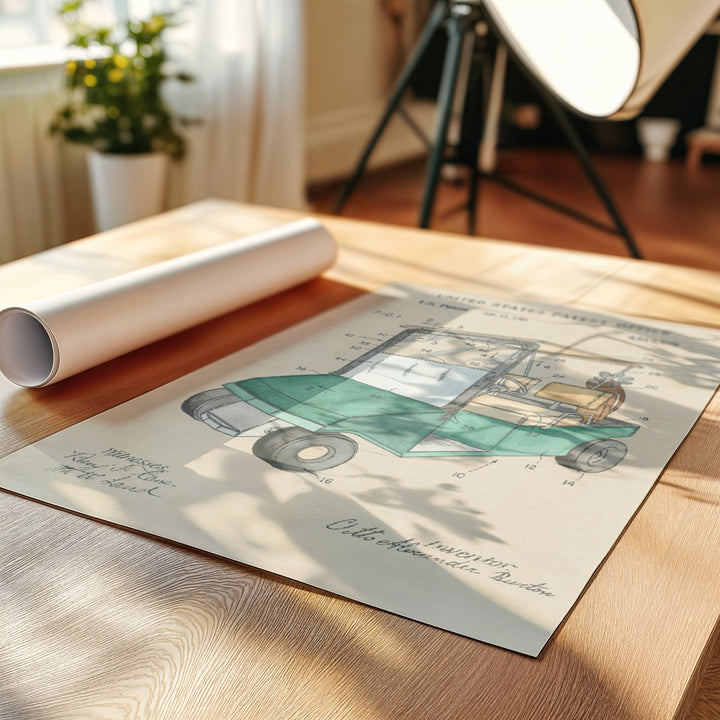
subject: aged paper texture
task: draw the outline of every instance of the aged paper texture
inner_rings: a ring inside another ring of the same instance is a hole
[[[536,657],[562,621],[715,391],[720,373],[720,334],[710,329],[642,320],[581,309],[466,295],[424,288],[393,286],[354,301],[13,454],[0,461],[0,485],[24,495],[268,570],[403,616]]]

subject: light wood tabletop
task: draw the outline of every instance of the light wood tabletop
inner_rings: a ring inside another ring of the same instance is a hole
[[[571,719],[653,720],[718,717],[720,663],[713,654],[720,615],[720,398],[717,393],[559,630],[537,660],[414,622],[248,567],[83,517],[0,491],[0,629],[0,718],[9,720],[166,719],[460,720]],[[720,328],[720,275],[622,258],[578,253],[319,216],[341,246],[336,265],[322,277],[256,304],[252,312],[236,311],[46,388],[27,390],[0,379],[0,455],[7,454],[380,285],[397,281],[422,283],[483,294],[546,301]],[[8,306],[81,285],[297,219],[300,213],[208,200],[0,267],[0,305]]]

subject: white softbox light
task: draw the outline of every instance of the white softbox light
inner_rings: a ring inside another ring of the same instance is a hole
[[[510,49],[543,86],[577,113],[595,118],[627,119],[639,114],[663,81],[719,13],[720,3],[716,0],[485,0],[484,6],[490,19]]]

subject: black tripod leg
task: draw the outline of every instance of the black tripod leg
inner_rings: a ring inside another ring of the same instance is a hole
[[[543,89],[542,93],[546,104],[550,109],[568,140],[587,176],[603,203],[608,214],[613,220],[618,234],[622,237],[631,256],[638,259],[642,259],[642,255],[637,247],[631,234],[602,180],[598,174],[578,134],[557,101]]]
[[[387,124],[396,110],[410,82],[415,71],[436,31],[442,24],[447,14],[447,2],[443,0],[437,0],[428,18],[410,59],[398,79],[386,106],[385,110],[365,148],[352,175],[346,182],[339,200],[336,206],[336,213],[340,213],[363,174],[368,161]]]
[[[480,170],[475,166],[469,166],[470,175],[468,191],[467,220],[467,235],[475,235],[477,232],[477,211],[479,202],[480,186],[479,180],[480,178]]]
[[[439,176],[445,150],[447,134],[452,111],[453,101],[463,46],[464,37],[470,17],[466,15],[451,15],[447,22],[448,42],[439,92],[437,102],[439,114],[435,141],[429,159],[418,227],[429,228]]]
[[[470,154],[468,163],[470,174],[468,189],[467,218],[467,233],[474,236],[478,231],[478,210],[480,199],[480,181],[484,168],[478,165],[481,153],[480,149],[488,129],[495,120],[490,117],[491,109],[501,104],[502,100],[504,77],[504,65],[496,65],[499,49],[496,43],[490,42],[490,35],[484,38],[481,54],[482,64],[480,103],[480,117],[470,98],[466,98],[466,110],[469,116],[463,120],[464,124],[463,131],[469,135]],[[500,68],[502,75],[496,76],[496,67]]]

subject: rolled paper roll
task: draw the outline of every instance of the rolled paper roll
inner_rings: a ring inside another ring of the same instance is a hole
[[[143,346],[314,278],[333,264],[337,251],[334,239],[318,221],[307,218],[274,229],[205,249],[76,289],[27,303],[23,306],[6,308],[0,312],[0,371],[12,382],[25,387],[41,387],[56,382]]]

